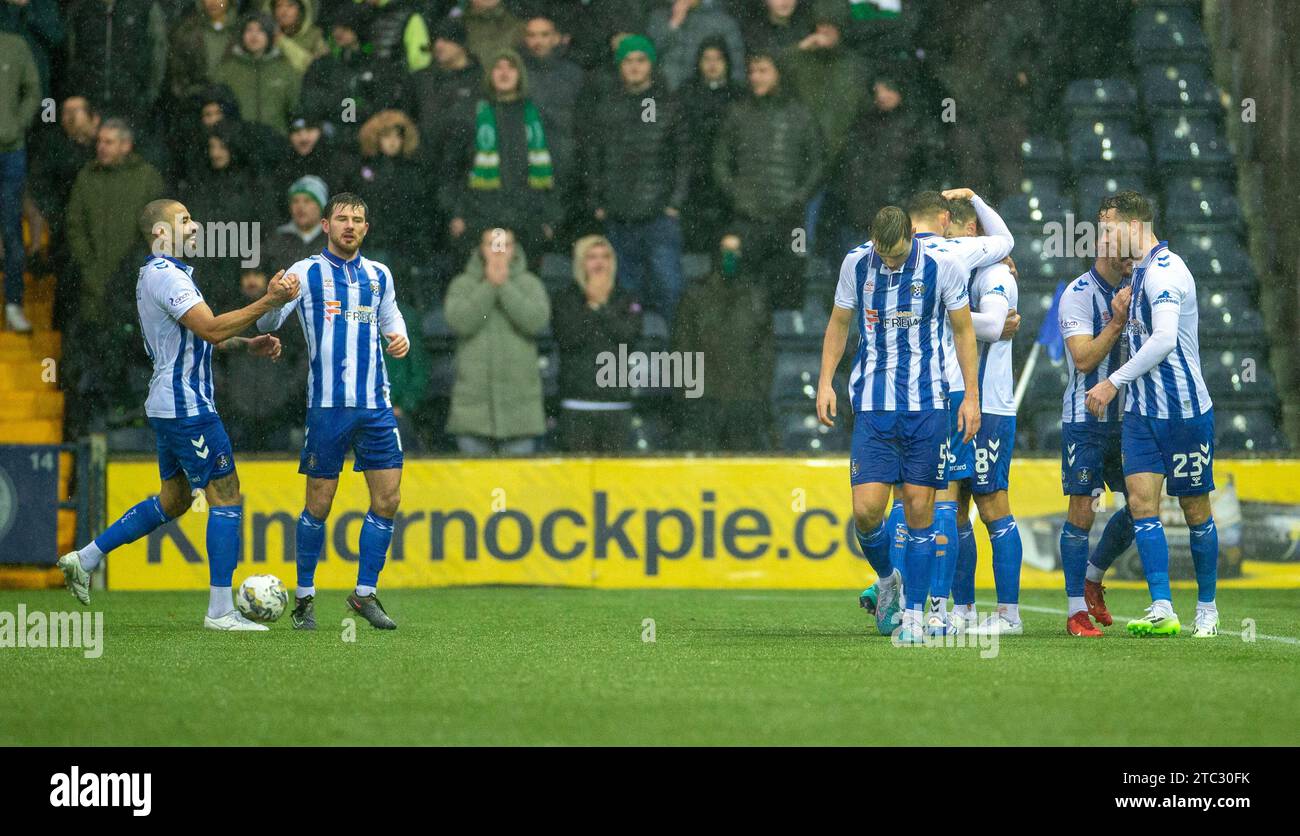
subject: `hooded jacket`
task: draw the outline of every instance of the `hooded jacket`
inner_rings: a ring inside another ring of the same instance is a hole
[[[298,30],[292,34],[286,34],[276,45],[300,77],[312,62],[329,51],[325,37],[320,27],[315,24],[316,6],[315,0],[296,0],[302,11]],[[264,0],[259,7],[264,14],[273,14],[274,10],[275,0]]]
[[[681,25],[675,30],[670,27],[671,7],[661,7],[651,12],[646,33],[654,41],[658,55],[658,68],[663,75],[669,89],[676,91],[696,74],[696,60],[703,40],[721,37],[726,44],[726,50],[730,57],[729,68],[733,82],[744,83],[745,67],[740,59],[744,54],[744,44],[739,26],[726,10],[721,0],[706,0],[690,10]]]
[[[517,245],[509,267],[509,279],[498,288],[485,281],[485,263],[477,247],[468,259],[464,271],[453,279],[446,294],[445,318],[457,338],[455,372],[447,430],[449,434],[505,439],[540,436],[545,430],[543,391],[538,359],[537,338],[551,318],[550,304],[542,281],[527,270],[524,250]]]
[[[300,77],[276,46],[271,46],[260,56],[251,55],[237,43],[217,69],[214,80],[230,87],[239,103],[243,118],[272,127],[278,134],[287,135],[289,120],[298,105],[300,86]]]
[[[611,293],[605,304],[594,310],[588,305],[585,290],[586,283],[585,256],[592,247],[602,244],[613,247],[601,236],[588,236],[575,243],[573,262],[574,283],[557,293],[554,300],[552,331],[560,353],[559,390],[561,398],[598,402],[618,402],[631,400],[631,392],[625,388],[601,387],[597,380],[598,357],[603,352],[618,353],[619,344],[632,345],[641,335],[643,313],[639,301],[617,285],[617,257],[613,255],[611,267],[613,275]]]
[[[214,26],[205,13],[202,0],[195,0],[195,7],[173,30],[169,39],[169,52],[167,70],[168,88],[176,98],[183,98],[198,94],[213,77],[220,64],[235,42],[238,17],[232,3],[221,26]]]

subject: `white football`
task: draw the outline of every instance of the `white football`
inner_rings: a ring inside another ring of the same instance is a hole
[[[235,603],[241,613],[250,620],[265,623],[277,621],[285,610],[288,600],[287,588],[279,578],[273,575],[262,574],[248,577],[241,584],[235,596]]]

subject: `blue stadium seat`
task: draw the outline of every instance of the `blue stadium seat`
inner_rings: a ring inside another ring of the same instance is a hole
[[[1141,96],[1147,113],[1152,117],[1174,113],[1190,115],[1219,116],[1223,109],[1218,88],[1213,84],[1205,67],[1198,64],[1151,64],[1142,68],[1140,75]]]
[[[1206,385],[1215,403],[1230,404],[1238,408],[1274,408],[1277,402],[1276,382],[1264,357],[1248,356],[1244,351],[1224,350],[1202,350],[1201,355],[1201,366]]]
[[[1200,330],[1206,337],[1208,342],[1218,345],[1231,344],[1239,334],[1252,340],[1265,331],[1263,319],[1247,293],[1238,289],[1216,288],[1206,282],[1198,286],[1198,305]]]
[[[1172,227],[1191,232],[1218,228],[1240,230],[1244,224],[1244,217],[1230,181],[1223,178],[1191,176],[1170,177],[1166,182],[1164,204],[1164,219]]]
[[[1066,89],[1065,108],[1072,118],[1087,117],[1108,117],[1123,116],[1132,112],[1136,107],[1138,100],[1137,91],[1128,80],[1121,78],[1107,78],[1105,79],[1080,79],[1070,82]]]
[[[1040,227],[1046,223],[1053,222],[1064,223],[1066,214],[1072,204],[1059,193],[1045,190],[1039,192],[1014,194],[1003,201],[997,208],[1003,218],[1009,226],[1030,227]]]
[[[782,410],[778,413],[776,422],[782,449],[787,452],[814,454],[830,452],[843,452],[849,449],[851,436],[846,428],[849,424],[843,411],[835,427],[826,427],[818,421],[814,409],[806,405]]]
[[[1064,180],[1061,176],[1051,173],[1027,173],[1018,183],[1017,193],[1024,194],[1053,194],[1062,195],[1066,193]]]
[[[1141,176],[1135,173],[1097,173],[1083,175],[1079,179],[1076,191],[1076,217],[1092,222],[1096,216],[1102,199],[1122,191],[1132,190],[1142,193],[1146,193],[1146,184]]]
[[[1085,125],[1076,125],[1070,137],[1070,162],[1077,173],[1144,174],[1150,167],[1150,154],[1146,140],[1117,126],[1125,123],[1105,123],[1097,122]]]
[[[802,402],[806,404],[815,404],[820,365],[820,353],[787,351],[777,353],[770,397],[773,403],[792,402]]]
[[[1216,286],[1250,287],[1256,284],[1255,275],[1249,255],[1237,234],[1230,230],[1205,230],[1187,234],[1176,232],[1168,236],[1169,247],[1182,258],[1198,282],[1212,283]]]
[[[778,343],[794,348],[814,348],[822,342],[829,315],[821,305],[807,304],[800,310],[777,310],[773,316],[773,324],[774,334]]]
[[[1054,240],[1056,230],[1047,231],[1042,226],[1032,227],[1010,227],[1016,242],[1012,254],[1022,284],[1054,287],[1058,281],[1074,279],[1081,271],[1076,269],[1080,261],[1068,253],[1057,253],[1054,248],[1069,248],[1072,244],[1065,229],[1060,230],[1059,240]]]
[[[1155,63],[1165,64],[1174,63],[1207,63],[1210,56],[1208,41],[1192,9],[1184,6],[1139,6],[1134,14],[1132,43],[1134,63],[1140,65]]]
[[[1289,449],[1289,445],[1279,426],[1275,413],[1265,410],[1255,410],[1215,409],[1216,451],[1275,452]]]
[[[1160,117],[1154,120],[1151,129],[1151,138],[1156,167],[1169,173],[1176,173],[1229,176],[1232,172],[1233,158],[1226,136],[1211,117],[1178,115]]]
[[[1064,145],[1055,138],[1041,135],[1029,137],[1021,142],[1022,168],[1025,174],[1053,174],[1059,177],[1065,168],[1066,159]]]
[[[539,270],[539,275],[547,289],[551,294],[566,287],[574,281],[571,259],[565,255],[554,253],[544,253],[542,258]]]

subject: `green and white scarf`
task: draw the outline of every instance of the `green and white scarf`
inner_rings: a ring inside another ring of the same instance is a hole
[[[477,104],[476,119],[476,152],[470,177],[470,189],[492,190],[501,188],[500,159],[495,111],[491,103],[481,99]],[[532,101],[527,99],[523,102],[528,154],[528,186],[533,189],[549,189],[553,187],[552,158],[547,146],[545,136],[539,114]]]
[[[849,0],[851,16],[854,20],[861,21],[869,20],[890,19],[898,17],[901,13],[902,0]]]

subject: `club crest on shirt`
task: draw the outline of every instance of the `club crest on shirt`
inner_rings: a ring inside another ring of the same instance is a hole
[[[918,279],[912,282],[911,287],[912,295],[917,298],[923,297],[925,293],[925,281]]]

